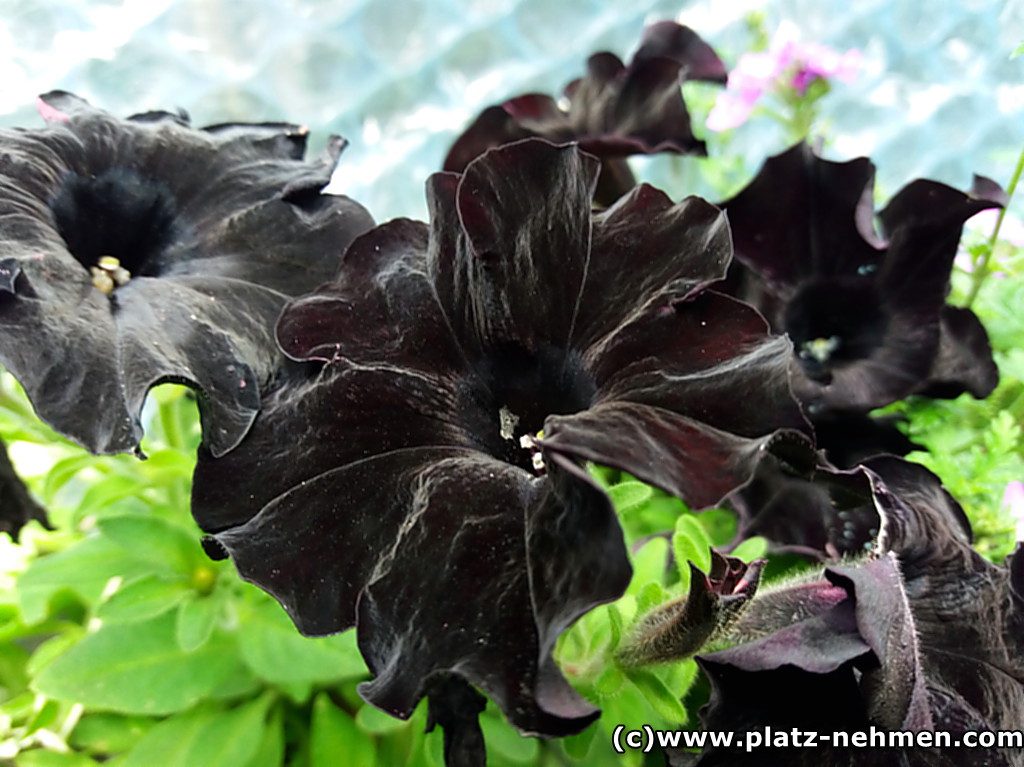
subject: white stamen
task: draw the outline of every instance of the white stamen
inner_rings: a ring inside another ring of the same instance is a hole
[[[506,406],[502,406],[499,411],[500,433],[501,437],[506,440],[513,440],[515,429],[519,422],[519,417],[512,413]]]

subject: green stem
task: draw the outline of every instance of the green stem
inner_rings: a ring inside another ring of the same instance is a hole
[[[159,416],[165,442],[168,448],[181,452],[185,446],[180,417],[181,405],[181,397],[176,397],[166,402],[161,402],[159,406]],[[176,479],[168,485],[168,501],[171,507],[176,510],[187,509],[189,501],[187,481]]]
[[[970,308],[991,270],[991,262],[995,249],[1001,227],[1008,210],[1017,186],[1024,171],[1024,149],[1023,147],[1007,189],[1007,204],[999,211],[994,229],[988,241],[987,246],[975,265],[970,289],[964,304],[965,308]]]
[[[177,397],[167,402],[160,403],[159,411],[162,430],[167,447],[177,450],[181,450],[183,446],[182,432],[178,414],[179,400]]]

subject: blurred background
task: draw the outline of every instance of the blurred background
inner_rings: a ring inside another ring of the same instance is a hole
[[[602,48],[628,58],[646,22],[673,17],[692,27],[717,49],[730,68],[757,43],[758,32],[771,36],[783,19],[791,22],[802,40],[863,53],[861,70],[850,83],[838,83],[821,104],[819,125],[827,132],[826,155],[839,160],[867,153],[877,161],[879,190],[886,197],[912,178],[925,175],[964,188],[975,171],[1006,183],[1024,136],[1024,57],[1009,57],[1024,38],[1024,0],[959,0],[953,4],[865,0],[855,3],[814,0],[722,1],[639,0],[611,3],[594,0],[369,0],[0,0],[0,126],[38,126],[33,104],[36,94],[58,87],[75,92],[107,110],[124,115],[153,108],[185,107],[199,124],[228,120],[287,120],[310,125],[317,149],[329,131],[342,134],[351,142],[331,188],[357,197],[380,220],[402,215],[424,217],[423,180],[440,166],[450,141],[483,107],[526,91],[556,92],[582,72],[587,55]],[[754,120],[732,131],[730,153],[746,157],[748,176],[765,155],[783,149],[788,140],[770,121]],[[698,172],[686,171],[698,159],[666,164],[663,157],[637,163],[642,175],[671,185],[674,194],[701,192],[714,198]],[[699,97],[692,98],[697,135],[707,135]]]

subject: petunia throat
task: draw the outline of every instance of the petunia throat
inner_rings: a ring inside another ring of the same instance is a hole
[[[596,385],[576,352],[544,344],[532,352],[517,344],[502,344],[486,353],[475,366],[474,375],[467,382],[466,394],[477,405],[466,412],[474,422],[473,433],[483,436],[484,448],[491,455],[537,474],[545,470],[537,442],[543,435],[544,422],[549,415],[570,415],[591,407],[596,391]]]
[[[81,175],[70,171],[64,178],[50,205],[58,231],[72,256],[88,271],[96,288],[108,296],[135,276],[157,276],[166,262],[164,257],[170,248],[181,242],[183,229],[173,195],[165,183],[143,176],[130,168],[115,166],[95,175]]]
[[[853,277],[834,277],[812,281],[802,286],[787,306],[784,319],[784,328],[792,340],[802,367],[810,378],[827,383],[831,378],[831,370],[844,364],[869,357],[881,344],[889,325],[889,318],[873,280],[861,276]]]

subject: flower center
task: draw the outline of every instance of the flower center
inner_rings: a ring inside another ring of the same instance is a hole
[[[826,383],[831,379],[831,369],[868,357],[883,343],[889,320],[871,280],[860,278],[832,278],[806,284],[788,304],[784,319],[785,330],[793,341],[797,355],[805,372],[810,378]]]
[[[181,239],[181,226],[172,194],[164,183],[142,176],[129,168],[115,167],[94,176],[83,176],[73,172],[65,177],[50,205],[58,231],[72,256],[90,273],[95,287],[108,295],[135,276],[156,276],[164,264],[166,252]]]
[[[576,353],[545,346],[536,352],[530,352],[516,345],[506,345],[491,352],[476,365],[477,381],[471,396],[477,406],[467,410],[467,417],[472,420],[471,429],[485,451],[498,458],[535,473],[542,473],[545,468],[535,440],[541,437],[545,419],[550,415],[566,415],[582,411],[591,406],[597,388]]]

